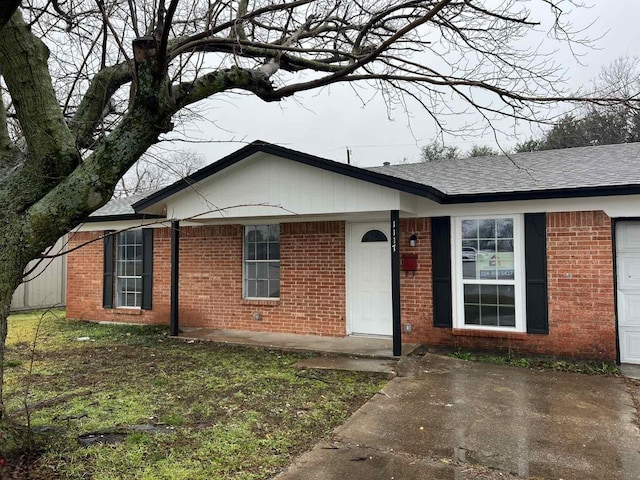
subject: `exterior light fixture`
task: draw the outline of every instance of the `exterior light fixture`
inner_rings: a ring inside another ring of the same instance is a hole
[[[417,236],[414,232],[409,238],[409,246],[411,247],[415,247],[417,244]]]

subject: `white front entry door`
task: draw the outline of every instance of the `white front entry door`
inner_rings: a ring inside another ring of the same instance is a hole
[[[348,300],[350,333],[355,334],[382,335],[392,335],[391,259],[389,223],[382,223],[350,224],[349,243],[348,273],[347,296]]]
[[[625,363],[633,363],[640,364],[640,222],[618,222],[616,226],[617,290],[618,314],[618,326],[620,349],[620,362]]]

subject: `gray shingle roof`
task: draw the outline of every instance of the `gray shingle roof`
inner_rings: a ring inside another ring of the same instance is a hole
[[[431,186],[448,195],[464,195],[518,192],[627,185],[640,185],[640,143],[624,144],[564,149],[496,156],[470,158],[455,160],[439,160],[413,164],[393,165],[370,168],[371,171]]]
[[[135,212],[132,206],[133,204],[154,192],[147,192],[142,194],[135,194],[125,197],[117,198],[113,198],[105,205],[91,214],[90,217],[99,217],[127,215],[133,215]]]
[[[157,191],[112,200],[89,217],[94,221],[103,221],[107,217],[136,215],[133,204],[140,212],[170,196],[258,152],[266,153],[406,192],[434,199],[439,203],[566,197],[577,196],[640,194],[640,143],[585,147],[497,156],[435,161],[420,163],[383,166],[364,169],[324,159],[260,141],[256,141],[187,177]]]

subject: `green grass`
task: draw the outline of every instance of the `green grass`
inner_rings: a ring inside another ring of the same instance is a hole
[[[449,356],[463,360],[474,361],[528,368],[546,369],[593,375],[616,375],[620,374],[619,367],[612,362],[596,361],[572,361],[530,357],[518,355],[511,353],[503,353],[481,354],[458,348],[453,352]]]
[[[308,355],[217,345],[205,342],[190,343],[168,339],[166,328],[99,324],[64,320],[64,311],[45,314],[41,322],[39,314],[21,314],[10,317],[5,366],[5,400],[9,412],[19,412],[25,401],[31,406],[31,423],[34,427],[53,426],[55,435],[38,436],[39,456],[29,461],[32,478],[104,479],[267,479],[342,422],[386,383],[387,377],[376,374],[329,371],[306,372],[295,367],[295,362]],[[121,431],[129,425],[160,423],[174,427],[171,432],[156,435],[134,432],[121,444],[80,447],[76,438],[83,433],[102,431]],[[19,423],[26,423],[26,414],[20,413],[12,418]],[[39,324],[39,336],[32,356],[33,338]],[[6,450],[10,435],[3,436]],[[89,337],[90,341],[77,341],[81,337]],[[31,364],[34,372],[27,375]]]

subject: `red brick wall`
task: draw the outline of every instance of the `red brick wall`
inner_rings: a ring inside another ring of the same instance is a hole
[[[401,297],[401,316],[403,324],[411,324],[411,333],[402,333],[402,339],[404,343],[425,343],[434,339],[433,316],[431,242],[431,222],[429,218],[422,218],[418,219],[401,219],[400,226],[400,255],[406,254],[417,255],[417,272],[411,272],[401,271],[400,285]],[[409,238],[414,233],[417,237],[416,247],[409,247]]]
[[[236,225],[192,227],[182,227],[180,241],[180,325],[186,327],[226,328],[340,336],[346,333],[345,309],[345,222],[281,223],[281,299],[273,301],[243,300],[242,295],[242,227]],[[149,311],[126,309],[102,309],[102,272],[103,244],[102,240],[89,244],[70,254],[68,273],[67,317],[103,321],[168,324],[170,300],[170,229],[155,229],[154,234],[154,264],[153,309]],[[70,241],[72,247],[100,236],[97,232],[75,234]],[[260,313],[261,321],[253,320],[254,313]]]
[[[548,341],[540,341],[542,347],[551,348],[561,354],[569,354],[573,351],[577,356],[615,358],[615,320],[612,231],[610,219],[602,212],[587,212],[555,213],[547,215],[548,278],[550,335]]]
[[[536,335],[465,331],[433,327],[430,218],[401,219],[401,253],[418,255],[418,269],[416,274],[401,272],[401,303],[403,324],[411,323],[412,333],[403,333],[403,342],[468,348],[504,350],[611,359],[615,358],[615,324],[613,294],[613,269],[611,227],[610,219],[601,211],[547,214],[548,279],[550,331],[548,335]],[[345,222],[281,223],[281,299],[276,301],[255,301],[242,299],[242,226],[182,227],[180,247],[180,326],[252,330],[342,336],[346,330],[345,265]],[[169,323],[170,283],[170,229],[156,229],[154,236],[154,265],[153,310],[102,309],[102,240],[89,244],[70,254],[68,265],[67,316],[71,318],[165,324]],[[98,237],[98,233],[78,233],[70,238],[71,247]],[[418,236],[417,247],[408,247],[409,236],[414,233]],[[253,320],[254,313],[260,313],[261,321]]]
[[[433,327],[433,312],[430,259],[431,239],[428,220],[402,221],[403,235],[401,245],[404,250],[419,253],[419,270],[415,277],[402,276],[401,283],[402,323],[412,323],[413,333],[409,334],[403,333],[403,341],[436,345],[477,349],[504,350],[589,358],[615,359],[615,315],[613,277],[613,249],[610,220],[602,211],[590,212],[551,213],[547,215],[547,251],[549,307],[549,335],[510,334],[437,328]],[[410,231],[418,231],[419,246],[416,250],[407,247]]]
[[[67,265],[67,318],[100,321],[110,321],[155,324],[168,324],[170,301],[170,229],[154,229],[154,264],[152,310],[128,309],[106,309],[102,308],[103,276],[103,232],[81,232],[69,235],[69,248],[82,247],[69,253]]]

